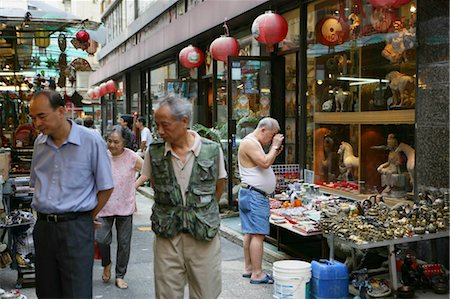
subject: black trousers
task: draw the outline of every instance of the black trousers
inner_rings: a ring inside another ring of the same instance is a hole
[[[34,227],[33,236],[35,248],[36,292],[38,298],[92,298],[92,275],[94,252],[94,228],[92,217],[88,214],[80,216],[76,219],[63,222],[48,222],[44,220],[38,220]]]

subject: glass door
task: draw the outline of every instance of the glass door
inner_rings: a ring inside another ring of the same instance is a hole
[[[240,183],[237,155],[238,148],[241,140],[255,129],[260,119],[267,116],[271,116],[272,98],[272,60],[268,57],[229,57],[227,68],[228,100],[228,178],[228,190],[230,206],[235,205],[238,188],[233,188]]]

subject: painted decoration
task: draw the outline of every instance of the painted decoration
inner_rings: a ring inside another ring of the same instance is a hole
[[[194,68],[198,67],[203,63],[204,59],[204,53],[198,48],[191,45],[189,45],[181,50],[179,54],[179,60],[182,65],[187,68]]]
[[[328,16],[319,21],[316,26],[316,38],[318,42],[324,45],[329,46],[334,46],[339,45],[345,42],[349,37],[349,25],[345,22],[340,22],[337,18],[332,16]]]
[[[284,17],[271,11],[268,11],[263,14],[257,17],[254,21],[251,28],[252,34],[255,39],[261,43],[271,46],[280,42],[285,38],[288,32],[288,24]]]
[[[213,59],[220,61],[227,62],[228,55],[229,56],[237,56],[239,51],[239,45],[237,40],[233,37],[222,35],[221,37],[217,38],[211,43],[210,48],[211,55]]]
[[[98,98],[102,96],[100,93],[100,88],[101,87],[97,86],[92,90],[94,90],[93,94],[94,98]]]

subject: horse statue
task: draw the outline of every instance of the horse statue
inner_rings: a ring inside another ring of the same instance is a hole
[[[349,178],[349,174],[352,174],[352,178],[356,178],[356,174],[358,170],[359,166],[359,158],[354,155],[352,146],[348,143],[344,141],[342,141],[337,153],[339,154],[340,158],[340,169],[344,170],[343,173],[343,179],[347,182]]]
[[[393,106],[398,107],[406,107],[406,108],[414,106],[415,98],[414,91],[415,93],[415,81],[414,77],[401,73],[397,71],[390,71],[386,76],[386,78],[389,82],[389,86],[393,94]]]
[[[414,189],[414,178],[415,158],[415,149],[410,146],[404,143],[400,143],[394,152],[398,152],[396,153],[402,152],[406,155],[407,161],[406,165],[410,180],[411,185],[413,186],[413,191]]]

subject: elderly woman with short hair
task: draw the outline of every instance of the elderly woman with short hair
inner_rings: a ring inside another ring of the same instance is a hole
[[[116,279],[115,283],[118,288],[125,289],[129,285],[124,281],[130,254],[130,247],[132,231],[132,220],[133,214],[136,209],[135,190],[134,184],[136,172],[141,170],[143,163],[143,159],[138,156],[135,152],[125,147],[130,138],[131,130],[116,124],[113,129],[107,136],[108,153],[111,160],[114,184],[115,190],[112,194],[109,200],[97,216],[102,225],[96,232],[96,238],[102,257],[102,263],[103,269],[102,278],[105,283],[109,281],[111,277],[111,269],[112,265],[111,258],[110,246],[112,239],[112,227],[115,221],[117,233],[117,254],[115,272]]]

